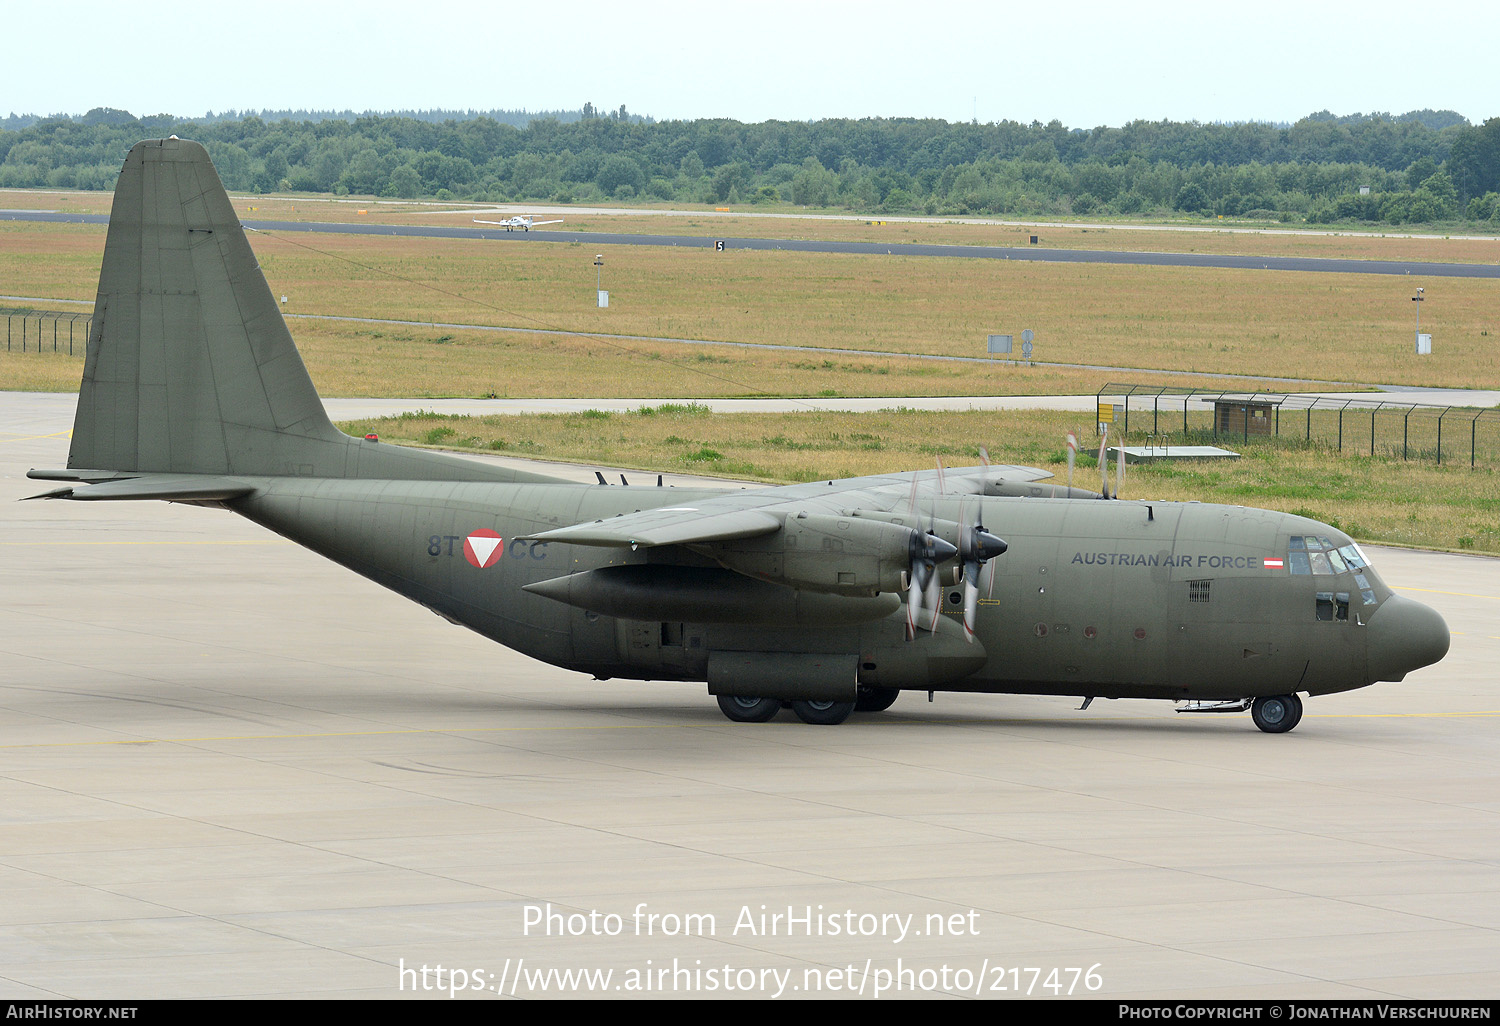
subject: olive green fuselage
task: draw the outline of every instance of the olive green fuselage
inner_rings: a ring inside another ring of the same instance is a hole
[[[1335,548],[1351,542],[1327,525],[1270,511],[1191,503],[951,496],[932,500],[932,516],[958,522],[982,502],[983,523],[1010,545],[983,581],[973,644],[962,638],[962,590],[954,584],[954,563],[941,567],[941,622],[906,641],[904,611],[898,603],[839,618],[825,612],[850,598],[808,595],[779,621],[748,598],[741,623],[721,609],[709,623],[674,608],[672,620],[611,615],[522,590],[526,586],[609,567],[650,565],[669,573],[725,574],[708,547],[615,548],[522,540],[526,536],[568,525],[724,495],[722,491],[552,484],[457,483],[261,478],[255,496],[227,504],[237,512],[504,645],[550,663],[603,677],[707,681],[712,654],[755,652],[812,653],[849,658],[863,683],[895,688],[1209,700],[1356,688],[1374,682],[1367,656],[1367,625],[1391,593],[1367,567],[1358,587],[1352,565],[1339,574],[1293,574],[1288,557],[1292,537],[1326,538]],[[1319,594],[1343,596],[1336,615],[1318,602]]]

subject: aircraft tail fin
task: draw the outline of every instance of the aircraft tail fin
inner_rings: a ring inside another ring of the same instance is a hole
[[[68,463],[69,468],[137,473],[477,480],[543,480],[547,478],[433,453],[401,449],[343,435],[331,424],[204,146],[173,138],[138,143],[126,158],[115,193]]]
[[[136,144],[127,157],[116,187],[69,460],[69,467],[156,472],[296,474],[343,477],[343,437],[329,421],[203,145],[170,138]],[[332,456],[339,465],[336,473],[317,473],[319,466]]]

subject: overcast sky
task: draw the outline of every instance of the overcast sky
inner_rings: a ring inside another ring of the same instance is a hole
[[[1500,114],[1500,4],[1431,0],[1421,3],[1256,0],[1251,3],[997,2],[756,2],[721,6],[708,3],[574,0],[568,3],[329,3],[79,2],[6,4],[7,45],[0,69],[0,114],[82,113],[95,106],[191,116],[229,109],[578,109],[585,101],[668,120],[721,116],[747,122],[874,116],[1062,122],[1072,128],[1122,124],[1130,120],[1291,121],[1322,108],[1338,113],[1452,108],[1476,123]]]

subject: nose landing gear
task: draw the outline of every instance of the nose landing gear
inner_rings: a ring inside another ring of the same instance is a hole
[[[1251,706],[1252,720],[1259,729],[1268,733],[1283,733],[1291,730],[1299,723],[1302,715],[1302,701],[1296,694],[1276,696],[1266,696],[1255,699]]]

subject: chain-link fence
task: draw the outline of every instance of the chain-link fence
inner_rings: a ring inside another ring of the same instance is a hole
[[[1266,440],[1322,446],[1339,452],[1443,463],[1466,463],[1471,467],[1500,465],[1500,409],[1423,404],[1391,400],[1373,392],[1367,399],[1274,393],[1215,392],[1174,387],[1108,384],[1098,394],[1100,421],[1112,423],[1112,433],[1124,433],[1128,438],[1146,436],[1184,444],[1247,444]]]
[[[86,348],[93,317],[92,312],[71,313],[50,311],[20,310],[0,310],[0,316],[6,320],[6,350],[12,352],[48,352],[82,356],[86,354]]]

